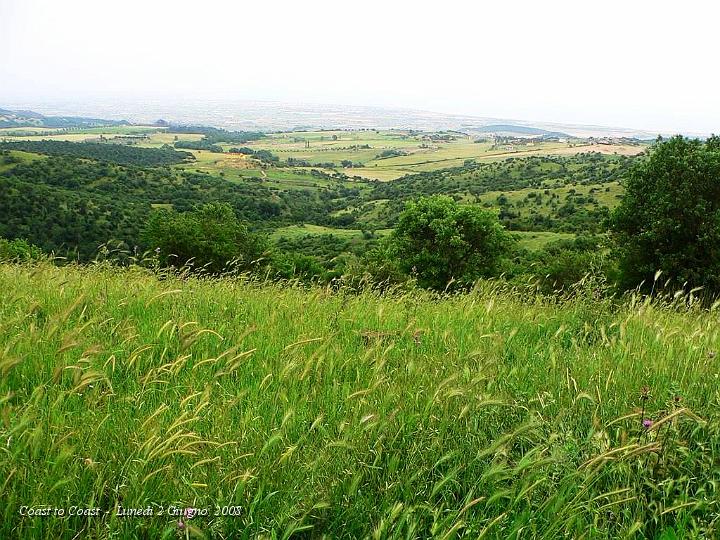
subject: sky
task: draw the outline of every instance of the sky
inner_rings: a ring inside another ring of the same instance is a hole
[[[241,99],[321,104],[390,106],[491,117],[699,133],[720,132],[720,106],[717,29],[720,1],[608,0],[601,2],[542,0],[491,1],[319,0],[205,1],[157,0],[0,0],[0,103],[87,99],[108,101],[146,98]]]

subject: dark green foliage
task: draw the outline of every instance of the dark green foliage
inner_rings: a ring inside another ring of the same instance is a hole
[[[223,151],[222,147],[216,144],[211,143],[206,140],[201,140],[199,141],[177,141],[174,143],[174,147],[180,149],[203,150],[215,153],[222,153]]]
[[[303,190],[273,192],[270,188],[252,183],[234,183],[205,174],[174,171],[162,168],[136,168],[65,157],[57,157],[16,164],[0,174],[0,236],[7,238],[26,238],[46,251],[86,261],[93,259],[99,246],[111,240],[119,241],[132,250],[136,246],[143,247],[139,237],[140,229],[147,218],[153,205],[169,205],[177,211],[187,211],[200,204],[221,200],[227,202],[242,219],[264,225],[293,223],[309,217],[319,222],[331,220],[328,215],[339,203],[333,200],[320,201],[315,193]]]
[[[371,231],[396,227],[407,202],[427,194],[448,193],[457,207],[470,214],[481,208],[500,206],[499,222],[509,230],[525,230],[599,233],[605,230],[608,208],[597,201],[603,183],[617,181],[630,164],[630,158],[590,154],[568,157],[537,157],[494,163],[467,162],[461,167],[410,176],[391,182],[375,182],[350,178],[341,172],[328,173],[320,170],[286,172],[288,178],[225,178],[173,167],[144,168],[66,157],[29,161],[25,156],[0,153],[0,234],[8,238],[26,238],[47,251],[85,261],[95,258],[99,246],[109,242],[127,251],[148,250],[139,233],[154,206],[185,212],[203,204],[222,201],[230,205],[237,217],[248,222],[253,230],[269,231],[286,225],[302,223],[363,230],[363,236],[310,235],[298,238],[281,238],[276,242],[277,276],[307,279],[312,268],[318,270],[317,278],[325,282],[344,273],[354,280],[368,278],[370,282],[392,284],[407,280],[415,264],[403,264],[392,243],[382,245]],[[489,268],[472,261],[473,271],[460,270],[454,256],[435,264],[435,275],[427,275],[420,285],[443,289],[452,275],[464,286],[478,276],[498,274],[502,270],[513,276],[551,276],[543,281],[563,287],[596,263],[591,250],[568,249],[516,256],[516,264]],[[289,165],[270,152],[241,146],[230,149],[264,162],[267,168]],[[593,188],[576,190],[574,186],[591,184]],[[113,149],[120,146],[105,144],[96,146]],[[521,197],[512,192],[525,189]]]
[[[479,278],[497,275],[503,256],[508,253],[512,244],[512,239],[503,229],[494,214],[476,207],[458,205],[452,198],[445,196],[421,197],[417,202],[409,202],[402,213],[392,237],[393,251],[400,267],[405,273],[416,275],[420,286],[441,290],[445,289],[452,280],[463,286],[469,285]]]
[[[660,141],[647,159],[638,163],[625,182],[625,194],[613,217],[613,228],[621,253],[621,268],[624,286],[636,287],[643,280],[650,286],[656,271],[661,271],[678,285],[686,283],[690,287],[705,287],[713,291],[720,291],[720,139],[715,137],[703,142],[678,136],[666,141]]]
[[[376,157],[376,159],[385,159],[395,157],[399,157],[404,156],[409,154],[405,151],[397,149],[387,149],[379,153]]]
[[[253,157],[263,162],[268,164],[275,163],[279,162],[279,157],[266,150],[258,150],[253,153]]]
[[[391,240],[387,239],[376,244],[361,255],[351,255],[344,258],[342,268],[342,279],[344,285],[354,289],[361,290],[369,285],[382,290],[410,282],[411,276],[403,269]]]
[[[228,152],[233,153],[238,153],[246,155],[253,155],[256,151],[251,148],[247,147],[233,147],[228,150]]]
[[[313,256],[300,253],[292,253],[278,252],[272,255],[270,264],[271,268],[271,273],[273,277],[283,279],[297,279],[307,282],[325,282],[329,277],[329,272],[324,268],[319,259]]]
[[[286,252],[302,253],[313,256],[323,261],[328,262],[344,253],[354,252],[358,250],[364,250],[367,246],[366,241],[359,245],[348,239],[332,234],[308,234],[291,238],[283,237],[278,238],[275,243],[276,247],[279,251]]]
[[[0,235],[9,238],[25,238],[38,245],[44,250],[59,255],[88,260],[94,256],[99,245],[113,239],[128,241],[137,235],[138,225],[144,218],[144,209],[149,209],[149,204],[141,201],[141,197],[133,195],[133,190],[129,189],[130,178],[115,183],[110,173],[112,166],[68,158],[55,158],[20,164],[0,176]],[[116,199],[113,192],[120,192]]]
[[[290,238],[280,237],[275,242],[272,266],[277,270],[276,276],[288,278],[293,277],[308,281],[311,276],[316,281],[328,281],[333,278],[351,273],[356,277],[370,273],[372,282],[382,282],[386,276],[385,266],[387,258],[383,253],[381,258],[378,249],[387,243],[379,241],[368,230],[363,236],[350,239],[333,234],[309,234]],[[314,267],[319,270],[313,277],[309,274],[308,269]],[[287,272],[288,265],[297,268],[292,272]]]
[[[147,166],[147,167],[178,164],[195,158],[191,153],[177,151],[168,146],[160,148],[145,148],[120,144],[76,142],[41,140],[43,141],[16,141],[0,143],[0,149],[11,150],[17,150],[56,156],[67,156],[90,159],[123,165]]]
[[[202,141],[211,144],[216,144],[222,142],[230,144],[240,144],[261,139],[266,136],[261,132],[229,131],[224,129],[205,126],[171,126],[167,131],[168,133],[189,134],[204,134]]]
[[[249,270],[256,268],[266,248],[264,239],[249,232],[248,227],[239,221],[230,205],[219,203],[203,205],[192,211],[180,213],[169,210],[157,210],[152,213],[143,230],[142,235],[145,245],[157,250],[161,262],[166,265],[179,267],[189,265],[213,274],[220,273],[229,269],[238,270]]]
[[[0,155],[2,155],[2,159],[0,161],[3,165],[11,165],[19,163],[23,160],[11,154],[7,151],[1,151]]]
[[[264,163],[269,164],[279,164],[279,157],[273,154],[267,150],[255,150],[248,147],[244,147],[236,148],[234,147],[229,149],[229,153],[238,153],[251,156]],[[295,165],[299,165],[299,163],[292,163]]]

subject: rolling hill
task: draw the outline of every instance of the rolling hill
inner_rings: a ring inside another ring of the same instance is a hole
[[[67,116],[48,116],[29,110],[14,110],[0,109],[0,128],[13,128],[34,127],[57,128],[83,128],[107,126],[128,125],[129,123],[124,120],[109,120],[85,117]]]

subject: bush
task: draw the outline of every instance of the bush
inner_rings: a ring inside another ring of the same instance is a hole
[[[416,275],[420,286],[440,290],[445,289],[452,281],[461,286],[472,285],[478,278],[495,276],[499,273],[502,259],[510,250],[512,239],[499,222],[496,215],[478,207],[461,206],[450,197],[444,196],[421,197],[417,202],[409,202],[400,216],[398,224],[391,237],[393,252],[391,256],[397,260],[400,268],[404,273]]]
[[[603,289],[607,289],[607,283],[616,279],[616,262],[609,256],[607,247],[602,244],[598,238],[590,237],[579,237],[573,240],[560,240],[550,243],[541,250],[521,253],[510,267],[508,273],[515,283],[526,283],[529,276],[540,292],[551,294],[561,291],[569,291],[589,276],[593,278],[593,282],[603,284]],[[595,293],[607,292],[603,290]]]
[[[271,271],[274,277],[282,279],[298,279],[309,282],[316,281],[327,282],[327,270],[320,264],[319,260],[315,257],[298,253],[284,253],[280,252],[273,255],[271,262]]]
[[[360,290],[369,287],[382,290],[406,284],[410,281],[410,276],[401,269],[392,245],[391,241],[385,240],[359,257],[355,255],[348,255],[344,257],[342,268],[342,284],[351,289]]]
[[[152,213],[143,231],[142,236],[147,245],[157,250],[161,263],[170,266],[180,266],[191,265],[196,268],[212,273],[220,273],[229,269],[238,270],[250,270],[257,267],[265,249],[265,240],[249,232],[246,226],[238,220],[232,208],[228,204],[215,203],[204,205],[190,212],[180,213],[170,210],[157,210]]]

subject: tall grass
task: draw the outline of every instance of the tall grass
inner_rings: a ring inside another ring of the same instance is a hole
[[[34,266],[0,264],[0,482],[1,538],[282,538],[295,537],[450,538],[629,538],[717,537],[720,506],[720,358],[719,313],[679,299],[663,302],[634,297],[620,304],[581,295],[554,302],[487,282],[467,294],[442,299],[420,292],[384,296],[232,279],[160,278],[141,268],[53,266],[44,262]],[[22,516],[20,507],[100,507],[99,517]],[[168,507],[208,509],[208,516],[168,516]],[[121,517],[117,508],[152,508],[154,517]]]

